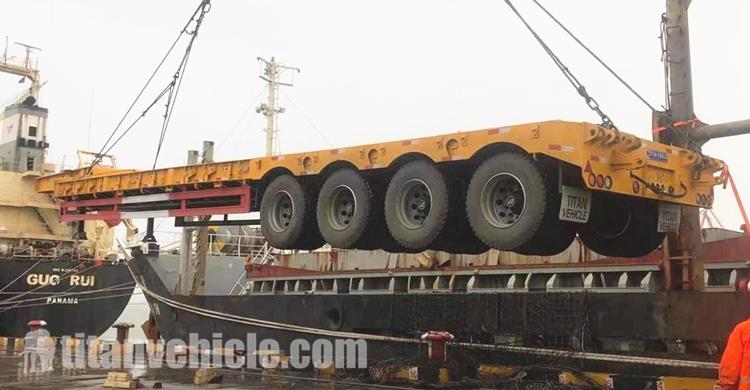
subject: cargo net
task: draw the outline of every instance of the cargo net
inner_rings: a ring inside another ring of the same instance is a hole
[[[587,305],[587,293],[547,293],[541,294],[530,293],[526,294],[498,294],[498,301],[496,344],[506,344],[533,347],[574,350],[580,351],[586,349],[591,343],[589,332],[590,326]]]
[[[469,343],[481,344],[490,348],[478,348],[474,346],[449,345],[447,365],[459,376],[473,377],[480,364],[510,364],[516,367],[524,367],[523,374],[498,379],[497,388],[520,389],[567,389],[572,387],[557,384],[558,377],[550,379],[545,376],[532,378],[527,374],[553,367],[570,367],[579,365],[564,352],[592,350],[587,293],[568,293],[427,294],[398,294],[394,296],[391,328],[396,335],[415,338],[430,330],[448,331],[455,336],[455,341]],[[552,356],[509,353],[493,346],[510,346],[553,349],[561,352]]]
[[[494,345],[545,348],[561,350],[580,351],[591,350],[592,340],[589,330],[591,328],[587,306],[588,294],[580,293],[543,293],[455,294],[436,294],[424,295],[410,294],[396,295],[395,299],[392,328],[402,336],[416,337],[429,330],[446,330],[455,336],[456,341]]]

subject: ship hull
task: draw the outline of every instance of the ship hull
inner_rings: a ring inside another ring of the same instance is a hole
[[[181,296],[172,294],[154,269],[157,259],[139,255],[129,263],[137,279],[151,291],[146,296],[164,340],[177,339],[188,341],[191,336],[209,340],[218,333],[223,340],[232,339],[246,340],[250,333],[256,341],[268,338],[276,340],[285,352],[293,339],[304,338],[311,343],[317,338],[329,336],[305,332],[288,331],[250,325],[242,321],[247,318],[302,326],[316,329],[416,339],[426,330],[445,330],[455,335],[458,341],[487,345],[511,345],[528,347],[610,353],[624,353],[623,348],[651,355],[681,359],[717,361],[725,340],[732,327],[750,314],[750,296],[744,293],[728,292],[697,293],[689,292],[622,293],[560,292],[392,294],[321,294],[213,295]],[[415,356],[422,346],[413,343],[368,341],[368,359],[380,360],[401,356]],[[482,359],[499,359],[504,353],[484,351]],[[649,373],[675,374],[668,368],[650,368]],[[577,366],[593,368],[592,363],[575,360]],[[711,376],[716,372],[703,370],[696,375]],[[156,296],[172,300],[173,304],[160,300]]]
[[[52,336],[72,336],[82,333],[87,336],[98,336],[105,332],[117,319],[129,301],[134,288],[132,277],[125,264],[119,263],[67,260],[43,260],[10,258],[0,260],[0,336],[23,337],[28,330],[28,322],[34,320],[44,320],[47,324],[46,328]]]

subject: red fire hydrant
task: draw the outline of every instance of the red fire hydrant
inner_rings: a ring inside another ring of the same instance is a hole
[[[446,348],[446,343],[449,341],[454,339],[453,335],[444,331],[428,331],[421,336],[421,339],[428,342],[428,359],[436,361],[444,361],[447,359]]]

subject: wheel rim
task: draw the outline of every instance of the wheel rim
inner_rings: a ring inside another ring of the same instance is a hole
[[[398,217],[402,225],[409,229],[417,229],[424,225],[430,214],[432,197],[428,186],[422,180],[416,179],[411,179],[402,185],[397,194],[397,211]]]
[[[288,229],[294,215],[294,204],[290,194],[286,191],[280,191],[275,194],[272,202],[270,220],[272,229],[277,232],[282,232]]]
[[[500,228],[508,228],[516,224],[525,210],[525,201],[526,195],[524,186],[516,176],[508,173],[502,173],[494,176],[488,180],[482,190],[480,202],[480,208],[485,219],[493,226]]]
[[[328,221],[332,228],[340,231],[348,228],[351,224],[357,210],[357,205],[356,198],[352,189],[348,186],[344,185],[340,185],[333,190],[332,192],[328,209]]]

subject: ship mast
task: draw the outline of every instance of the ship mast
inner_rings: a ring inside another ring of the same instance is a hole
[[[9,62],[8,52],[8,40],[6,36],[6,43],[2,58],[0,62],[0,72],[7,73],[15,75],[22,76],[21,83],[27,79],[32,83],[29,90],[18,98],[15,103],[19,104],[31,97],[36,101],[38,98],[40,89],[43,85],[40,80],[40,75],[38,70],[32,62],[31,53],[34,50],[41,50],[40,48],[30,45],[18,42],[14,43],[25,48],[26,53],[22,64],[14,64]]]
[[[12,75],[21,76],[19,83],[29,80],[31,85],[28,89],[0,112],[0,125],[3,129],[3,143],[0,147],[0,170],[6,170],[22,172],[45,172],[45,152],[49,144],[46,138],[46,128],[47,110],[37,105],[40,90],[44,83],[40,81],[40,75],[35,63],[32,59],[32,52],[41,48],[17,42],[14,43],[25,48],[25,56],[20,62],[13,61],[14,57],[8,57],[8,40],[6,36],[6,44],[0,60],[0,73],[7,73]]]
[[[687,123],[695,118],[693,100],[688,11],[691,0],[666,0],[666,12],[663,16],[664,61],[667,72],[665,79],[667,86],[667,113],[654,113],[663,122],[672,123]],[[694,207],[681,207],[679,235],[667,237],[665,252],[666,259],[665,268],[667,288],[703,290],[703,253],[699,209]],[[666,133],[655,136],[657,141],[695,150],[695,144],[691,140],[691,126],[676,127],[671,125]],[[682,269],[681,279],[673,274],[673,270]],[[682,286],[675,285],[674,281],[682,279]]]
[[[700,153],[701,146],[710,139],[750,133],[750,120],[746,120],[712,125],[706,125],[697,120],[694,112],[691,65],[688,10],[692,0],[666,0],[666,11],[663,17],[664,59],[665,63],[667,88],[667,111],[653,113],[658,124],[666,125],[666,132],[655,135],[656,141],[694,150]],[[670,236],[667,241],[665,269],[667,288],[690,289],[701,291],[704,287],[703,241],[700,223],[700,212],[698,208],[682,206],[680,226],[678,236]],[[671,271],[682,268],[681,286],[675,286],[674,280],[679,278]]]
[[[285,108],[278,106],[278,95],[280,86],[293,86],[293,81],[286,82],[282,81],[281,77],[284,72],[288,70],[300,72],[299,68],[287,66],[277,62],[273,56],[270,61],[257,56],[257,60],[263,64],[263,69],[260,78],[267,82],[267,87],[268,91],[267,102],[256,107],[256,112],[265,116],[267,121],[265,130],[266,134],[266,156],[271,156],[279,153],[277,134],[278,130],[276,118],[277,115],[285,112]]]

